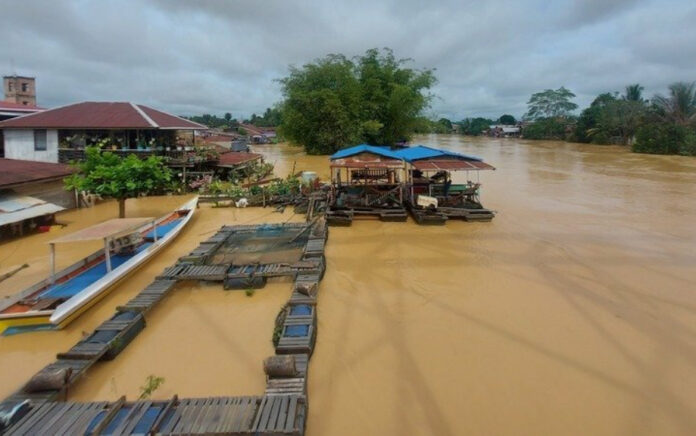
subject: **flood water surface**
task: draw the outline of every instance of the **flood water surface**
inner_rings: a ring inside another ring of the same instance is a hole
[[[538,141],[476,139],[443,135],[417,138],[415,142],[477,155],[498,168],[480,175],[483,205],[499,213],[492,223],[449,222],[443,227],[422,227],[414,224],[356,221],[350,228],[331,228],[327,251],[328,270],[320,287],[318,337],[309,372],[308,435],[537,435],[541,434],[646,435],[691,434],[696,426],[696,231],[696,158],[630,154],[621,148]],[[74,400],[136,398],[150,373],[166,379],[153,397],[261,394],[264,386],[262,360],[273,352],[270,340],[277,311],[290,295],[290,281],[271,282],[251,297],[216,286],[182,283],[152,312],[146,329],[113,361],[96,365],[70,394]],[[288,210],[283,215],[268,209],[219,209],[203,206],[176,241],[65,330],[0,338],[0,396],[5,396],[111,314],[165,268],[225,224],[300,220]],[[91,209],[64,213],[58,218],[71,224],[62,230],[0,244],[0,274],[27,261],[31,266],[0,284],[0,296],[16,292],[47,273],[47,240],[114,216],[117,206],[110,202]],[[291,170],[313,170],[324,178],[329,174],[326,157],[306,156],[297,147],[264,145],[256,147],[283,175]],[[128,200],[129,216],[159,216],[184,201],[182,197]],[[69,247],[58,253],[60,266],[72,262],[96,247]]]

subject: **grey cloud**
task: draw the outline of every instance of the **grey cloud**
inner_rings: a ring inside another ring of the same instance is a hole
[[[54,106],[80,100],[127,100],[140,102],[181,114],[231,112],[238,117],[260,112],[280,99],[280,87],[274,80],[286,74],[288,65],[300,65],[329,53],[360,54],[372,47],[392,47],[398,57],[413,58],[413,68],[436,68],[438,97],[430,112],[455,119],[476,115],[497,116],[506,111],[521,116],[531,93],[547,88],[568,87],[578,95],[577,102],[585,106],[600,92],[620,90],[628,83],[642,82],[649,93],[662,92],[672,80],[696,80],[696,31],[693,25],[696,7],[688,0],[564,0],[556,2],[537,0],[484,2],[476,1],[451,1],[429,2],[402,0],[334,2],[318,1],[186,1],[182,0],[130,1],[42,1],[22,2],[0,0],[3,13],[0,17],[0,73],[36,74],[40,105]]]

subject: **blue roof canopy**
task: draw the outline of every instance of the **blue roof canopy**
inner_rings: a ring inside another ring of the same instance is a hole
[[[475,156],[462,154],[440,149],[438,149],[422,145],[416,145],[396,151],[395,154],[408,162],[436,157],[446,156],[455,157],[467,160],[478,161],[483,161],[483,159]]]
[[[404,158],[385,146],[376,146],[365,144],[358,145],[340,150],[330,156],[330,160],[340,159],[356,155],[365,152],[374,154],[393,159],[404,160]]]

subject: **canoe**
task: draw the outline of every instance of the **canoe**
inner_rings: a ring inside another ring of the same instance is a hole
[[[175,238],[188,223],[194,214],[198,200],[197,196],[173,211],[155,220],[150,220],[129,232],[137,242],[125,252],[118,252],[118,247],[105,238],[107,249],[101,249],[10,298],[0,302],[0,333],[11,334],[27,331],[61,329],[104,297],[116,284],[145,263]],[[89,233],[90,227],[74,234],[63,237],[61,242],[72,242],[71,236]],[[113,237],[118,243],[124,239],[120,238]],[[126,219],[131,220],[137,223],[137,219]],[[77,237],[75,241],[84,240]]]

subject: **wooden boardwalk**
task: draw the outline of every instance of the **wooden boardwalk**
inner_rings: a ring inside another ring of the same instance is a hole
[[[118,307],[115,314],[67,351],[57,355],[56,361],[43,368],[15,393],[0,403],[0,416],[7,416],[7,429],[0,420],[0,434],[15,435],[71,435],[75,434],[142,435],[173,435],[177,434],[206,435],[303,435],[307,411],[307,381],[309,360],[314,348],[317,331],[316,298],[325,267],[324,250],[328,232],[325,221],[313,222],[300,260],[291,264],[205,265],[205,261],[235,232],[254,232],[261,228],[307,229],[306,223],[271,225],[226,226],[166,270],[126,304]],[[126,402],[124,397],[115,402],[75,403],[66,401],[69,388],[81,378],[91,366],[100,361],[114,359],[146,326],[146,316],[153,307],[174,289],[177,282],[183,280],[204,280],[227,281],[231,279],[264,278],[288,275],[295,278],[276,348],[277,355],[292,356],[295,366],[294,374],[281,376],[267,375],[264,396],[185,399],[173,398],[169,401],[146,401]]]
[[[241,397],[220,397],[181,399],[175,397],[168,401],[148,401],[126,402],[124,397],[114,402],[75,403],[71,402],[48,402],[33,408],[6,432],[6,436],[33,435],[220,435],[300,435],[304,432],[307,408],[306,396],[291,394]]]

